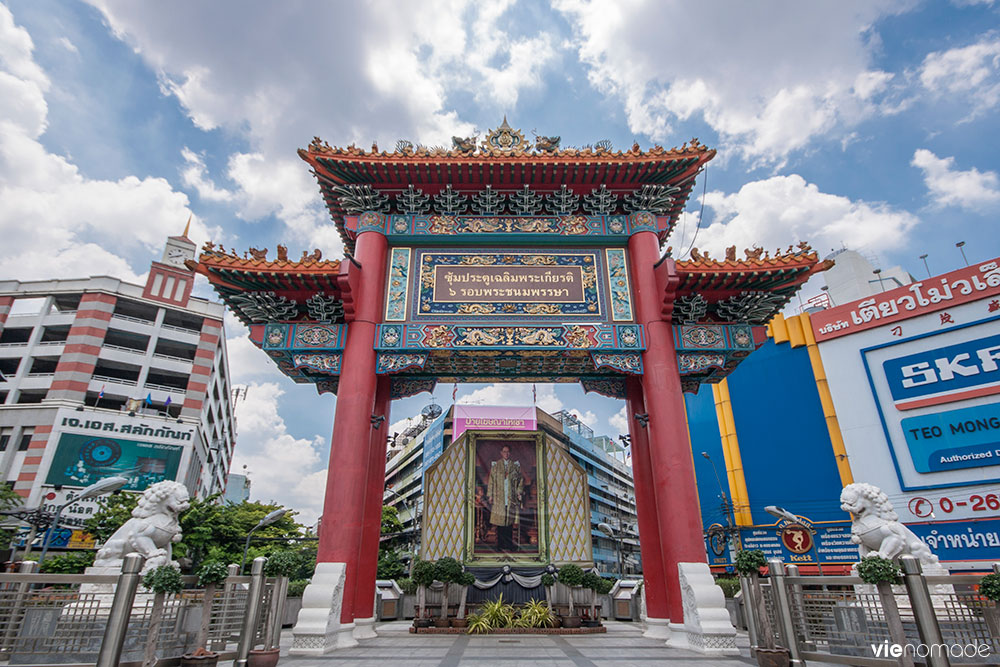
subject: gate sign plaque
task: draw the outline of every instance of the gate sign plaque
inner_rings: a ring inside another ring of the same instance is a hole
[[[601,253],[594,251],[556,253],[538,251],[493,253],[477,253],[425,251],[419,257],[418,316],[497,316],[504,317],[575,316],[601,317],[603,313],[603,281],[600,270]]]

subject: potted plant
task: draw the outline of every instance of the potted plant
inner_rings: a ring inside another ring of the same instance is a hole
[[[150,623],[144,650],[143,667],[153,667],[157,661],[155,654],[157,641],[159,636],[164,613],[165,599],[167,594],[177,594],[184,590],[181,575],[178,569],[172,565],[166,564],[147,572],[142,581],[143,586],[154,593],[153,605],[150,617]]]
[[[248,662],[249,667],[273,667],[278,664],[280,649],[278,645],[280,638],[280,620],[283,615],[283,609],[288,587],[288,578],[300,568],[300,560],[298,555],[290,551],[279,551],[269,556],[264,566],[264,574],[268,577],[277,578],[272,595],[270,608],[267,613],[267,618],[264,634],[264,647],[260,649],[252,648],[249,653]]]
[[[519,610],[518,618],[516,623],[517,627],[532,628],[544,628],[551,627],[552,614],[551,610],[546,603],[532,599]]]
[[[426,589],[433,583],[435,576],[434,567],[433,563],[426,561],[419,560],[413,563],[411,571],[411,578],[417,587],[417,602],[418,612],[414,620],[414,626],[418,628],[423,627],[429,627],[430,622],[426,615]],[[423,623],[426,618],[426,624]]]
[[[984,605],[983,610],[984,618],[991,634],[995,638],[1000,637],[1000,607],[995,603],[1000,602],[1000,574],[992,573],[985,576],[980,580],[979,589],[979,593],[988,600],[992,601],[995,604],[989,605]]]
[[[561,627],[562,621],[560,617],[553,612],[552,601],[554,594],[554,588],[556,581],[555,577],[550,573],[544,573],[541,578],[541,582],[545,589],[546,593],[546,603],[550,616],[550,622],[549,626],[554,628]]]
[[[453,583],[458,583],[462,577],[463,571],[462,565],[456,560],[450,557],[442,557],[435,562],[434,567],[434,578],[443,584],[441,611],[439,618],[435,619],[435,627],[449,627],[450,623],[448,618],[450,585]]]
[[[760,583],[760,570],[768,564],[762,550],[745,550],[738,551],[734,564],[738,574],[748,582],[749,596],[747,603],[753,605],[753,615],[756,620],[758,644],[752,651],[761,667],[786,667],[791,662],[787,648],[775,646],[774,633],[771,627],[764,604],[763,592]]]
[[[217,665],[220,655],[207,649],[212,608],[218,584],[223,583],[229,574],[226,565],[217,561],[212,561],[204,564],[197,572],[198,580],[198,586],[204,589],[200,628],[195,642],[198,648],[194,652],[181,656],[181,667],[206,666],[212,666]]]
[[[461,587],[460,602],[456,618],[451,621],[452,627],[464,628],[467,627],[466,610],[468,587],[475,583],[475,576],[469,572],[462,572],[457,582]]]
[[[574,589],[578,589],[582,585],[584,578],[584,571],[578,566],[571,563],[560,568],[558,581],[569,588],[569,604],[568,615],[562,619],[562,623],[563,627],[570,628],[575,628],[580,627],[581,622],[581,618],[575,614],[574,595]]]
[[[583,574],[582,588],[589,590],[590,599],[589,610],[585,610],[585,616],[581,623],[582,627],[597,627],[600,623],[596,616],[596,601],[598,588],[601,587],[602,578],[594,572],[587,572]]]
[[[900,568],[895,562],[877,555],[868,555],[863,558],[854,566],[858,575],[865,583],[876,586],[882,605],[890,640],[894,643],[901,645],[906,643],[904,630],[892,586],[902,583],[902,574]],[[913,665],[912,659],[907,663]]]

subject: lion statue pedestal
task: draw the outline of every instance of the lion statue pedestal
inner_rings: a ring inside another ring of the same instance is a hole
[[[926,544],[901,522],[886,494],[879,488],[869,483],[853,483],[843,488],[840,498],[841,509],[852,514],[851,541],[858,545],[861,559],[872,554],[891,560],[903,555],[911,555],[919,560],[923,574],[929,576],[946,576],[950,574]],[[929,587],[934,606],[944,607],[949,595],[954,593],[953,585],[939,584]],[[905,586],[893,586],[894,592],[903,596],[897,601],[902,609],[909,606],[909,599],[905,595]],[[857,593],[872,594],[877,593],[874,585],[855,586]]]

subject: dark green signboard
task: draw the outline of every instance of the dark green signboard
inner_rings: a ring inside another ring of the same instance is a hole
[[[124,488],[128,490],[140,491],[159,481],[176,479],[183,448],[179,446],[142,442],[98,435],[64,434],[60,436],[59,444],[45,482],[52,485],[87,486],[105,477],[121,475],[130,481]]]

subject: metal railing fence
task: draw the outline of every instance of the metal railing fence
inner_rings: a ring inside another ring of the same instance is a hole
[[[23,562],[18,573],[0,574],[0,662],[15,665],[53,664],[83,666],[141,665],[154,619],[155,596],[141,587],[139,576],[143,559],[135,555],[126,558],[121,574],[38,574],[36,563]],[[251,648],[277,646],[287,580],[283,578],[264,578],[264,557],[254,560],[251,576],[237,576],[238,566],[230,566],[227,580],[211,589],[211,598],[206,598],[207,590],[197,586],[197,576],[183,576],[185,588],[181,593],[162,596],[162,615],[155,643],[155,656],[161,660],[175,659],[202,646],[220,654],[220,659],[245,663]],[[209,616],[206,628],[202,621],[206,609]],[[198,636],[207,629],[204,643]]]
[[[921,664],[938,667],[954,664],[1000,664],[1000,606],[976,592],[982,575],[924,575],[916,558],[904,557],[899,561],[903,571],[903,585],[869,585],[856,576],[799,576],[797,567],[770,560],[767,580],[741,576],[752,653],[767,653],[775,648],[786,653],[791,664],[806,665],[808,661],[876,667]],[[893,655],[889,650],[902,645],[903,655]]]

